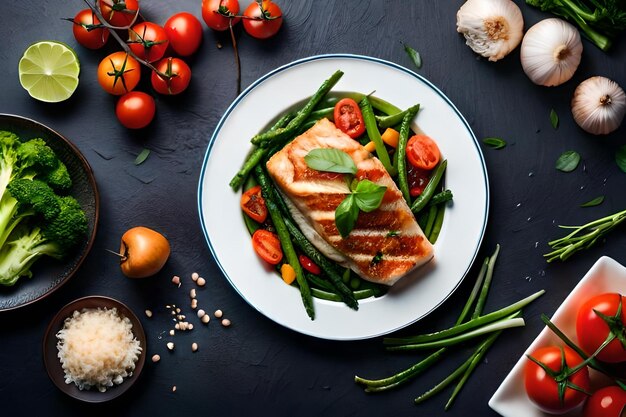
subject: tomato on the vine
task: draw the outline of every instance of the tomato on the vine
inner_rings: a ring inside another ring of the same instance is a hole
[[[154,118],[156,108],[154,99],[149,95],[143,92],[134,91],[121,96],[116,106],[116,116],[122,125],[130,129],[139,129],[148,125]]]
[[[77,42],[81,45],[89,49],[98,49],[103,47],[106,43],[110,34],[108,28],[100,27],[101,23],[91,9],[83,9],[77,13],[73,20],[73,34]]]
[[[593,393],[587,400],[583,409],[583,417],[621,417],[625,415],[626,407],[626,392],[623,388],[614,385],[602,388]]]
[[[261,188],[259,184],[243,192],[240,202],[240,206],[245,214],[257,222],[262,223],[266,220],[268,213],[266,205],[261,193]]]
[[[137,60],[130,56],[126,52],[120,51],[111,54],[104,58],[99,64],[97,72],[98,82],[106,92],[115,95],[121,95],[133,90],[140,80],[140,65]]]
[[[590,381],[588,368],[584,366],[576,372],[559,382],[555,381],[555,376],[551,375],[541,366],[529,359],[526,364],[524,371],[524,382],[526,391],[529,398],[537,407],[549,413],[562,413],[574,408],[583,402],[588,395],[571,386],[575,386],[587,392],[590,390]],[[557,374],[567,372],[584,361],[573,349],[568,347],[546,346],[535,351],[529,356],[544,365],[553,372]],[[563,357],[566,369],[562,369]],[[563,388],[561,397],[559,387]]]
[[[246,32],[250,35],[258,39],[266,39],[276,35],[282,24],[282,11],[278,5],[269,0],[265,0],[261,2],[253,1],[244,12],[243,26]]]
[[[233,26],[238,23],[241,18],[239,17],[235,17],[239,12],[240,8],[238,0],[202,0],[202,15],[203,19],[209,28],[219,31],[224,31],[229,29],[229,23],[232,18],[232,24]]]
[[[283,259],[283,254],[280,241],[277,235],[269,231],[263,229],[259,229],[252,235],[252,246],[256,253],[265,261],[273,265],[277,264]]]
[[[616,337],[596,355],[597,359],[606,362],[613,363],[626,361],[626,350],[623,344],[626,319],[626,297],[616,293],[603,293],[589,299],[579,308],[576,320],[576,332],[580,347],[591,356],[605,341],[612,332]],[[621,315],[616,315],[621,302]]]
[[[202,39],[202,27],[200,21],[193,15],[187,12],[182,12],[173,15],[165,22],[164,29],[169,40],[169,44],[176,53],[181,56],[188,56],[193,54],[198,48]]]
[[[129,31],[129,39],[127,43],[133,52],[138,58],[151,62],[157,61],[163,57],[167,49],[168,43],[168,38],[165,30],[160,26],[151,22],[142,22],[133,26]]]
[[[169,57],[163,59],[154,66],[159,71],[170,78],[165,78],[153,71],[151,75],[151,83],[153,87],[158,93],[168,95],[177,95],[187,89],[191,79],[191,70],[187,64],[182,59]]]
[[[410,164],[420,169],[431,170],[439,163],[440,157],[440,152],[436,143],[430,137],[420,134],[411,137],[408,142],[406,148],[406,154]]]
[[[112,26],[121,27],[129,26],[138,14],[139,8],[138,0],[99,0],[99,7],[102,14],[106,21],[110,23]]]
[[[333,113],[335,126],[352,138],[358,138],[365,130],[365,126],[361,110],[356,101],[350,98],[344,98],[335,104]]]

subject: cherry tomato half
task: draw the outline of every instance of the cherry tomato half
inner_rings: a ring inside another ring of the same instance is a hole
[[[154,118],[156,108],[154,99],[149,95],[143,92],[134,91],[121,96],[116,106],[116,116],[122,125],[130,129],[139,129],[148,125]]]
[[[352,138],[358,138],[365,130],[365,126],[360,108],[356,101],[350,98],[345,98],[337,102],[334,108],[334,121],[336,126],[342,131]]]
[[[182,12],[173,15],[165,22],[164,29],[169,40],[169,44],[176,53],[181,56],[188,56],[196,52],[202,40],[202,34],[203,30],[200,21],[192,14],[186,12]]]
[[[106,43],[110,34],[108,28],[94,28],[101,23],[91,10],[92,9],[85,9],[78,12],[74,18],[73,33],[75,38],[79,44],[89,49],[98,49],[103,47]]]
[[[440,152],[436,143],[429,137],[425,135],[414,135],[409,140],[407,144],[406,151],[407,158],[412,165],[420,169],[431,170],[439,163],[440,157]]]
[[[279,239],[277,235],[264,229],[258,229],[252,236],[252,245],[257,254],[265,261],[273,265],[277,264],[283,259],[283,254]]]
[[[129,38],[128,43],[131,49],[138,58],[153,62],[161,59],[164,55],[168,45],[168,38],[164,29],[160,26],[151,22],[142,22],[133,26],[129,31]]]
[[[626,391],[618,386],[609,386],[600,389],[593,393],[586,401],[583,411],[583,417],[621,417],[625,415],[624,411],[626,411]]]
[[[409,192],[412,197],[415,197],[421,195],[429,181],[430,177],[430,171],[425,170],[414,167],[410,162],[407,166],[407,177],[409,188]]]
[[[279,30],[282,24],[282,12],[279,6],[268,0],[261,1],[263,2],[252,1],[249,6],[245,9],[244,14],[243,25],[246,32],[250,35],[258,39],[266,39],[274,36]]]
[[[549,413],[562,413],[574,408],[584,401],[587,395],[582,392],[569,387],[565,387],[563,398],[559,396],[558,385],[554,378],[547,374],[545,370],[528,358],[524,371],[524,381],[527,394],[530,400],[539,408]],[[572,368],[584,361],[575,351],[568,347],[547,346],[538,349],[530,355],[551,369],[557,372],[561,369],[563,354],[567,367]],[[590,381],[588,368],[585,366],[568,378],[568,381],[586,391],[590,391]]]
[[[595,311],[613,318],[616,314],[621,301],[622,306],[621,315],[616,324],[622,327],[622,333],[625,322],[626,324],[626,297],[616,293],[605,293],[593,297],[588,300],[579,308],[576,320],[576,331],[580,347],[589,354],[593,354],[607,338],[610,332],[609,326]],[[613,363],[626,361],[626,351],[619,340],[615,338],[604,348],[596,355],[597,359],[606,362]]]
[[[138,0],[99,0],[99,7],[102,14],[106,21],[112,25],[118,27],[127,27],[132,23],[139,10]]]
[[[191,79],[191,70],[187,64],[182,59],[169,57],[161,60],[155,66],[157,70],[166,75],[170,76],[170,78],[163,78],[158,73],[153,71],[151,77],[151,83],[154,89],[160,94],[173,95],[179,94],[187,88]]]
[[[301,265],[304,269],[311,273],[315,275],[320,275],[321,271],[320,267],[311,260],[311,259],[304,255],[300,254],[298,258]]]
[[[240,201],[240,205],[245,214],[257,222],[262,224],[266,219],[268,214],[266,205],[261,193],[261,188],[259,184],[247,190],[243,193]]]
[[[98,81],[102,88],[107,92],[114,95],[120,95],[132,91],[137,85],[140,79],[140,65],[137,60],[122,51],[111,53],[100,62],[98,67],[97,74]]]
[[[241,18],[239,17],[235,17],[239,12],[240,8],[238,0],[202,0],[202,17],[208,27],[214,30],[221,31],[229,30],[229,22],[232,18],[232,24],[233,26],[237,24]]]

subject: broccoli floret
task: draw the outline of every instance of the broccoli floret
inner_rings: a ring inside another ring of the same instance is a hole
[[[30,269],[35,261],[42,256],[49,256],[57,259],[61,259],[68,255],[82,240],[88,231],[88,223],[84,212],[77,201],[71,195],[58,198],[59,211],[56,217],[44,223],[41,227],[32,225],[28,223],[21,223],[13,232],[0,250],[0,284],[8,286],[14,285],[21,276],[32,277]]]
[[[57,167],[50,171],[46,174],[40,178],[53,188],[55,190],[59,192],[65,192],[69,191],[72,186],[71,178],[66,166],[62,161],[58,161]]]
[[[21,142],[17,149],[20,168],[23,172],[31,172],[35,175],[44,172],[48,172],[56,168],[58,164],[58,158],[54,152],[46,143],[42,138],[35,138],[25,142]]]

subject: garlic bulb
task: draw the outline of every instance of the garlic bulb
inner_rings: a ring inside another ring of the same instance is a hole
[[[475,52],[493,62],[503,58],[520,44],[523,34],[523,18],[519,8],[512,0],[469,0],[457,11],[457,31],[463,34],[466,40],[466,44]]]
[[[529,29],[523,39],[520,52],[522,67],[527,76],[536,84],[547,86],[557,86],[569,80],[577,69],[580,62],[583,48],[579,33],[573,25],[557,18],[551,18],[540,21]]]
[[[586,131],[593,134],[607,134],[617,129],[620,125],[626,113],[626,95],[621,87],[615,82],[607,78],[599,76],[594,76],[584,81],[576,88],[572,101],[572,114],[577,124]]]

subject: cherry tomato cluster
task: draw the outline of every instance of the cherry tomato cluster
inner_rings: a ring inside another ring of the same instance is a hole
[[[156,107],[154,98],[145,92],[133,91],[140,81],[142,64],[150,69],[150,79],[153,90],[158,94],[169,95],[179,94],[186,90],[191,80],[191,70],[187,63],[179,57],[186,57],[196,53],[202,40],[203,30],[200,21],[190,13],[183,12],[172,15],[162,26],[149,21],[139,21],[139,5],[137,0],[98,0],[97,9],[104,20],[98,19],[96,11],[91,9],[83,9],[74,17],[73,34],[78,43],[89,49],[100,49],[106,44],[113,29],[119,33],[119,39],[126,38],[126,46],[130,52],[122,51],[115,52],[105,57],[100,63],[97,70],[97,79],[102,88],[108,93],[120,97],[116,106],[116,114],[121,124],[130,129],[138,129],[147,126],[152,120],[155,114]]]
[[[208,27],[217,31],[224,31],[235,25],[242,19],[244,30],[251,36],[258,39],[266,39],[274,36],[279,30],[283,22],[282,12],[279,6],[270,0],[254,1],[245,9],[243,15],[239,15],[240,8],[238,0],[202,0],[202,17]]]
[[[626,390],[618,385],[611,385],[592,392],[592,383],[589,371],[589,362],[584,360],[575,350],[567,346],[544,346],[530,354],[524,370],[524,381],[526,392],[530,400],[540,409],[549,413],[560,414],[576,408],[584,402],[582,417],[621,417],[626,410]],[[579,347],[586,356],[598,361],[606,369],[608,365],[626,362],[625,334],[626,330],[626,311],[622,308],[626,303],[626,297],[616,293],[604,293],[593,297],[584,302],[578,310],[576,318],[576,334]]]

